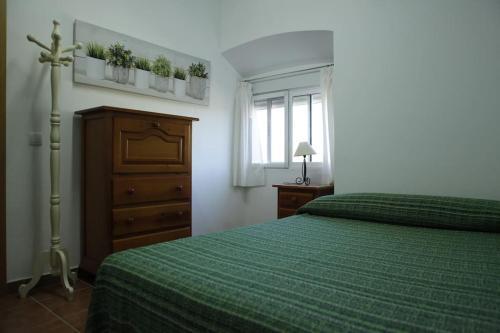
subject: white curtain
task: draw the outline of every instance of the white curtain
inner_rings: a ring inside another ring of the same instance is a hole
[[[257,134],[252,141],[252,129],[255,133],[255,128],[252,128],[251,120],[253,115],[253,105],[252,84],[245,82],[240,82],[236,94],[234,116],[233,153],[233,186],[248,187],[265,185],[265,176],[261,156],[254,156],[254,161],[252,161],[252,147],[254,151],[254,155],[258,155],[260,145]]]
[[[334,125],[333,85],[333,79],[334,77],[333,66],[329,66],[321,69],[320,76],[320,83],[323,118],[323,148],[324,146],[322,169],[321,176],[322,184],[329,184],[333,183],[334,153],[334,137],[333,135]]]

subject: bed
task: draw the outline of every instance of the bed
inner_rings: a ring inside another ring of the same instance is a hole
[[[447,331],[500,332],[500,201],[389,194],[345,194],[321,197],[307,204],[299,210],[300,214],[271,222],[119,252],[108,257],[98,270],[88,314],[86,332],[173,332],[186,331],[225,332],[288,332]]]

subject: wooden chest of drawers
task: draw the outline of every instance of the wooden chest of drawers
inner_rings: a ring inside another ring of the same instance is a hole
[[[131,248],[191,236],[191,135],[193,118],[103,106],[77,112],[82,118],[82,241],[80,269],[94,275],[105,257],[111,253]]]
[[[276,184],[272,186],[278,188],[277,214],[279,219],[296,214],[296,210],[308,202],[320,196],[334,193],[334,185],[308,185],[282,184]]]

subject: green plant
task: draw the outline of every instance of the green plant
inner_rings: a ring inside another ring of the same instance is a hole
[[[134,58],[131,50],[125,49],[124,45],[117,42],[117,43],[113,44],[108,47],[107,56],[107,60],[110,65],[117,67],[131,68],[134,62]]]
[[[206,66],[202,63],[197,63],[199,64],[192,63],[189,67],[189,72],[190,76],[193,76],[203,78],[208,78],[208,74],[206,71]]]
[[[106,52],[105,47],[95,42],[88,42],[86,46],[86,56],[94,58],[104,60],[106,59]]]
[[[181,80],[185,80],[186,78],[186,72],[183,68],[177,67],[176,66],[174,73],[174,78]]]
[[[154,61],[152,67],[152,72],[157,75],[160,76],[165,77],[169,77],[171,73],[171,64],[169,60],[164,56],[159,55]]]
[[[134,63],[135,68],[146,71],[150,71],[151,69],[151,64],[149,60],[145,58],[143,58],[137,57],[139,58],[135,58]]]

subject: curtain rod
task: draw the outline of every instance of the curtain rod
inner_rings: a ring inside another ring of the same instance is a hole
[[[327,65],[323,65],[304,69],[296,70],[288,72],[274,74],[258,77],[255,78],[242,80],[244,82],[253,82],[262,81],[273,80],[274,77],[285,77],[298,75],[302,73],[314,71],[323,68],[327,67],[334,66],[333,64],[329,64]]]

